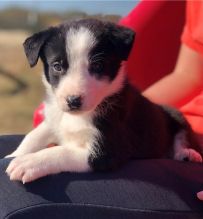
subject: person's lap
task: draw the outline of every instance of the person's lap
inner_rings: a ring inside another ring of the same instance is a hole
[[[146,218],[167,219],[182,218],[186,219],[199,218],[203,218],[203,203],[198,200],[195,195],[203,186],[203,166],[199,164],[186,163],[169,160],[139,160],[133,161],[126,165],[118,171],[106,173],[63,173],[45,177],[32,183],[29,183],[24,185],[20,182],[11,182],[5,172],[10,159],[3,159],[4,156],[12,151],[20,141],[22,137],[14,136],[8,136],[6,137],[0,137],[0,173],[0,218],[63,218],[119,218],[137,218],[141,219]]]

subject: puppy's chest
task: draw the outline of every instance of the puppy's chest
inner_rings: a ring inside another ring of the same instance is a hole
[[[91,118],[87,116],[78,116],[66,114],[64,114],[61,119],[61,121],[58,127],[57,134],[58,132],[58,138],[60,142],[60,144],[64,145],[65,144],[73,146],[86,147],[91,147],[96,141],[96,140],[99,136],[99,132],[95,126],[94,125]]]

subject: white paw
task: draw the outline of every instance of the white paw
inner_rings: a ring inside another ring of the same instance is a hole
[[[11,181],[12,180],[15,180],[22,181],[24,185],[24,183],[30,182],[39,178],[47,175],[50,174],[49,166],[47,165],[43,162],[43,158],[34,153],[30,154],[28,154],[17,157],[12,160],[8,166],[7,170],[6,168],[6,172],[9,176]]]
[[[182,148],[182,149],[175,153],[174,159],[176,160],[180,160],[181,161],[186,160],[194,162],[198,162],[201,163],[202,161],[202,157],[198,152],[193,149],[189,148]]]
[[[20,153],[16,151],[14,151],[14,152],[6,156],[5,157],[5,158],[16,157],[23,155],[23,153]]]

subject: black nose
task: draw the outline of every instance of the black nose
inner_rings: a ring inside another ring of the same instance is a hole
[[[80,108],[82,104],[82,98],[83,97],[79,96],[71,95],[73,96],[69,96],[66,101],[67,101],[68,106],[70,110],[76,110]]]

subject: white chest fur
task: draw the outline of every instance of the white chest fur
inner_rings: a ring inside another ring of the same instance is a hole
[[[93,122],[93,118],[92,114],[80,114],[80,115],[63,112],[54,104],[52,103],[53,104],[48,104],[45,108],[45,115],[47,124],[52,130],[53,134],[57,140],[57,144],[62,145],[66,145],[71,147],[74,146],[83,147],[87,148],[91,150],[92,145],[95,144],[100,134],[98,129],[94,126]]]
[[[61,142],[61,144],[67,144],[76,145],[82,147],[90,147],[95,141],[98,135],[98,131],[94,126],[92,122],[92,118],[88,115],[71,115],[67,113],[64,113],[61,120],[60,125],[58,129],[59,138]]]

